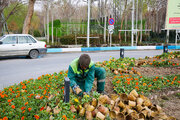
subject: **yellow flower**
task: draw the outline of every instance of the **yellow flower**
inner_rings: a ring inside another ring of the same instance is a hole
[[[89,95],[84,95],[84,97],[89,97]]]
[[[80,101],[76,98],[73,100],[78,103]]]
[[[82,107],[83,106],[79,105],[79,108],[82,109]]]

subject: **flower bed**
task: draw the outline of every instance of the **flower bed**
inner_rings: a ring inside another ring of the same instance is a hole
[[[91,95],[91,97],[87,95],[82,97],[79,97],[71,93],[70,94],[70,103],[63,103],[64,97],[64,79],[67,75],[67,72],[62,71],[59,73],[49,74],[38,77],[38,79],[32,79],[26,80],[16,85],[10,86],[6,88],[2,91],[0,91],[0,120],[17,119],[25,120],[38,119],[43,119],[41,120],[48,119],[52,120],[55,119],[65,119],[63,120],[71,119],[84,118],[86,113],[84,110],[83,116],[80,111],[84,107],[86,103],[91,102],[96,99],[98,102],[100,94],[93,92]],[[131,58],[117,59],[113,58],[108,61],[101,62],[97,63],[97,65],[105,68],[108,72],[113,77],[112,82],[114,86],[114,90],[120,95],[123,93],[129,94],[134,88],[140,94],[145,94],[157,89],[160,89],[170,87],[180,87],[180,75],[158,76],[152,77],[148,77],[142,76],[139,72],[134,69],[135,66],[143,66],[152,65],[148,63],[152,62],[153,68],[156,64],[156,67],[161,66],[169,66],[178,67],[180,63],[174,63],[170,61],[175,58],[179,59],[179,52],[175,52],[173,53],[169,53],[154,57],[153,59],[159,59],[163,62],[147,61],[152,58],[150,58],[135,60],[137,59]],[[103,107],[110,109],[106,103]],[[100,113],[97,115],[101,115]]]

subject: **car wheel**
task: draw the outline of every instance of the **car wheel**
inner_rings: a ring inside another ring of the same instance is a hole
[[[31,50],[29,54],[29,57],[32,59],[38,58],[39,54],[40,53],[36,50]]]

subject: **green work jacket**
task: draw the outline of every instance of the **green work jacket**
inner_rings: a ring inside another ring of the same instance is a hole
[[[90,92],[92,88],[94,79],[95,77],[95,65],[93,61],[91,61],[89,67],[87,69],[83,70],[81,70],[80,65],[78,63],[79,58],[77,58],[73,60],[69,66],[68,72],[68,76],[70,80],[70,86],[73,87],[75,85],[79,85],[81,89],[82,87],[83,89],[82,88],[83,92]]]

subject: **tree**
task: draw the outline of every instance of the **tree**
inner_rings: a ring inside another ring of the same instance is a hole
[[[17,2],[12,0],[13,1],[9,0],[0,0],[0,36],[2,33],[2,31],[4,23],[6,23],[6,22],[9,18],[11,16],[21,9],[22,3],[21,2]],[[4,16],[4,14],[3,13],[5,8],[10,4],[13,4],[11,3],[15,3],[13,8],[11,9],[7,15],[8,16]]]
[[[34,5],[36,0],[29,0],[28,10],[26,18],[24,22],[23,31],[22,33],[24,34],[28,34],[30,28],[31,20],[33,15],[34,9]]]

